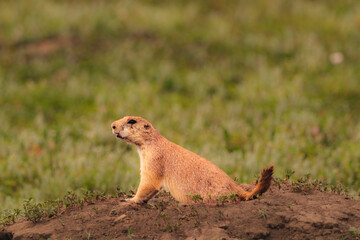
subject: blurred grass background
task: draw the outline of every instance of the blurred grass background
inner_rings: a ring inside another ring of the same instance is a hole
[[[340,182],[357,194],[360,188],[360,48],[360,1],[313,0],[233,1],[202,0],[198,1],[62,1],[19,0],[21,1],[0,1],[0,210],[19,206],[25,198],[33,197],[37,200],[55,199],[68,191],[84,188],[113,192],[118,185],[124,190],[136,187],[139,181],[139,162],[135,148],[119,141],[111,134],[110,123],[126,115],[138,115],[150,120],[165,137],[203,156],[218,165],[232,177],[238,177],[241,182],[251,182],[265,165],[275,164],[277,176],[284,176],[286,169],[294,169],[297,176],[309,173],[314,177],[336,184]]]

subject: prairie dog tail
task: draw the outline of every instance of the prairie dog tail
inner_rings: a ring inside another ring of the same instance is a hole
[[[273,171],[274,166],[272,165],[269,166],[263,169],[260,175],[260,178],[255,188],[252,192],[247,192],[245,191],[239,194],[246,200],[249,200],[253,198],[254,196],[263,194],[264,193],[267,191],[271,184],[272,179]]]

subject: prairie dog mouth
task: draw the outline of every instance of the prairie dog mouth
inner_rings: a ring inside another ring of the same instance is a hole
[[[124,139],[120,134],[121,133],[117,133],[116,136],[117,138]]]

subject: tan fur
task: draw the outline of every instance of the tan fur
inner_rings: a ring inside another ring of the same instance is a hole
[[[166,139],[155,129],[151,123],[140,117],[130,116],[125,117],[112,123],[112,131],[122,140],[137,146],[140,159],[140,165],[141,177],[139,186],[135,197],[131,199],[133,202],[140,203],[146,202],[151,198],[162,188],[169,191],[174,198],[179,201],[185,203],[192,203],[191,195],[199,194],[203,197],[205,201],[210,201],[209,194],[212,200],[219,196],[234,193],[238,194],[242,200],[248,200],[267,191],[270,186],[273,172],[273,166],[266,167],[261,173],[260,179],[253,192],[248,192],[243,189],[233,180],[213,163],[182,147]],[[130,123],[135,121],[137,123]]]

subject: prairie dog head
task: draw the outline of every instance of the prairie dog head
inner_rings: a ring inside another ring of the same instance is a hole
[[[144,119],[140,117],[132,116],[126,116],[121,119],[116,121],[111,124],[113,134],[118,138],[129,143],[139,146],[143,145],[152,140],[156,138],[159,133],[157,131],[152,125],[151,123]]]

